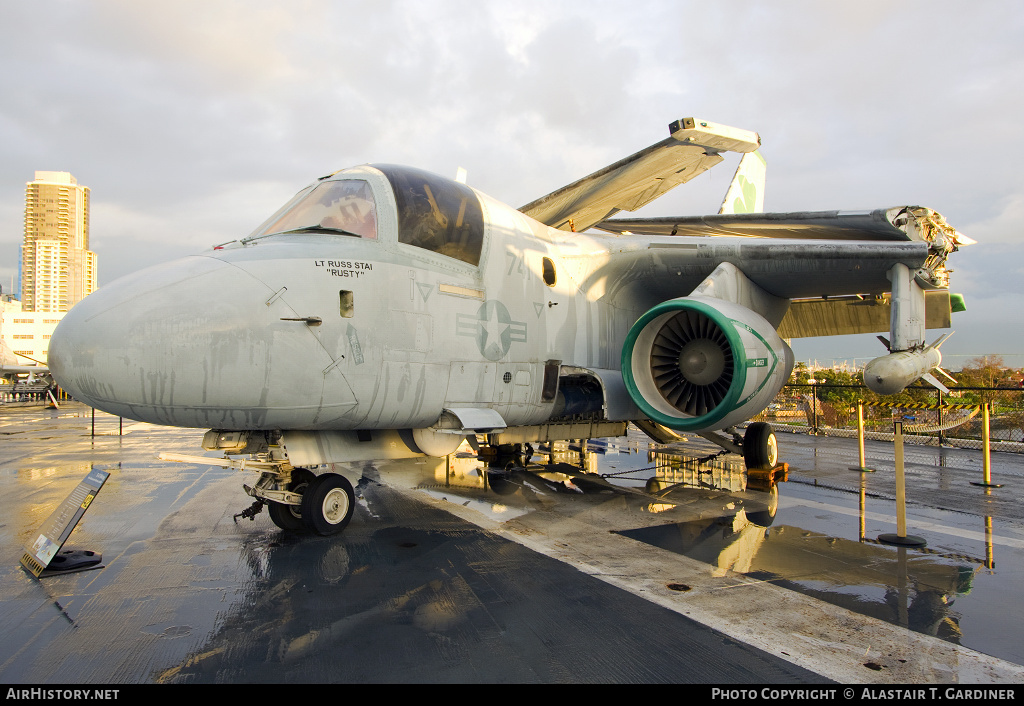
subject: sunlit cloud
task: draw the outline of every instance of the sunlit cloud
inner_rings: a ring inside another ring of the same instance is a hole
[[[1017,243],[1024,210],[1019,166],[1024,158],[1024,143],[1015,138],[1024,81],[1024,11],[1011,4],[975,4],[967,14],[959,2],[823,3],[813,1],[697,3],[634,2],[410,0],[371,2],[225,0],[166,3],[41,1],[5,4],[0,31],[0,278],[15,270],[20,251],[24,186],[37,169],[70,171],[93,191],[93,245],[99,255],[101,284],[155,258],[193,251],[247,232],[303,185],[325,173],[364,162],[405,162],[449,176],[464,166],[473,186],[518,206],[667,136],[670,121],[691,115],[760,132],[768,165],[766,208],[774,210],[859,209],[919,203],[936,209],[979,243]],[[652,215],[716,212],[735,165],[729,162],[649,206]],[[971,259],[963,284],[1008,280],[1011,263],[992,259],[981,272]]]

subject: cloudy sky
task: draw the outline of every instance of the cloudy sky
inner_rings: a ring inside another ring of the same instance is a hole
[[[978,243],[952,256],[953,289],[966,295],[969,310],[953,320],[957,334],[942,348],[949,368],[977,356],[1001,353],[1009,364],[1024,365],[1024,249],[1024,147],[1020,117],[1024,112],[1024,6],[1014,0],[974,2],[863,0],[853,3],[782,0],[767,2],[452,0],[370,1],[144,0],[0,0],[0,285],[8,292],[20,258],[25,186],[37,170],[69,171],[92,190],[91,247],[98,253],[101,285],[131,271],[245,235],[305,184],[326,173],[364,162],[401,162],[451,176],[463,166],[473,186],[517,206],[667,136],[667,123],[688,115],[759,132],[768,166],[765,210],[865,209],[916,203],[934,208]],[[649,206],[640,216],[716,213],[736,162],[728,162]],[[797,359],[868,359],[882,352],[873,336],[794,341]]]

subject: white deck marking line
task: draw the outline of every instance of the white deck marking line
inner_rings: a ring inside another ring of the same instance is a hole
[[[915,530],[924,530],[974,540],[984,544],[987,536],[982,532],[952,527],[916,518],[908,517],[908,525],[912,525]],[[788,498],[779,497],[779,508],[802,506],[825,510],[854,517],[859,517],[859,511],[841,506],[817,501],[794,498]],[[1024,549],[1024,539],[1018,539],[993,534],[991,540],[993,544],[1020,549]],[[872,512],[865,512],[865,517],[877,521],[895,524],[896,520],[895,516]]]
[[[588,575],[689,618],[741,642],[843,684],[969,683],[976,684],[1024,682],[1023,666],[835,606],[797,592],[730,572],[725,576],[712,576],[708,564],[607,531],[596,532],[593,524],[542,510],[502,523],[471,508],[410,489],[391,486],[488,531],[571,566]],[[685,582],[692,590],[677,593],[666,586]],[[864,666],[869,660],[884,667],[878,672]],[[718,589],[727,587],[746,589],[742,594]]]

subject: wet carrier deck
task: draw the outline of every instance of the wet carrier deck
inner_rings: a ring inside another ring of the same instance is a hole
[[[865,477],[863,512],[854,440],[779,435],[782,458],[790,464],[788,480],[773,487],[751,483],[726,460],[710,473],[691,472],[678,460],[712,452],[702,441],[655,454],[642,434],[595,444],[583,464],[612,483],[574,476],[578,453],[553,458],[563,473],[517,474],[491,488],[474,458],[365,464],[348,470],[360,499],[352,525],[338,538],[281,533],[264,512],[253,521],[231,519],[249,504],[239,485],[256,475],[155,460],[161,450],[196,454],[202,432],[126,422],[118,437],[118,419],[99,414],[94,438],[88,409],[73,405],[57,410],[0,408],[0,526],[9,561],[0,570],[0,680],[7,684],[277,682],[516,682],[901,683],[928,682],[1019,683],[1024,680],[1021,617],[1015,592],[1024,566],[1024,530],[1019,489],[1024,457],[993,454],[993,475],[1004,487],[988,494],[967,482],[978,452],[907,448],[911,528],[929,540],[926,550],[895,550],[872,539],[893,529],[891,445],[869,443],[869,461],[880,470]],[[66,546],[102,551],[105,569],[36,580],[18,565],[21,549],[50,513],[94,467],[112,474]]]

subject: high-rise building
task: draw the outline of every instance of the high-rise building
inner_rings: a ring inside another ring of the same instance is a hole
[[[89,251],[89,189],[78,184],[76,179],[68,172],[35,171],[35,180],[26,184],[25,212],[21,275],[21,303],[24,311],[64,312],[97,288],[97,262],[95,253]]]

